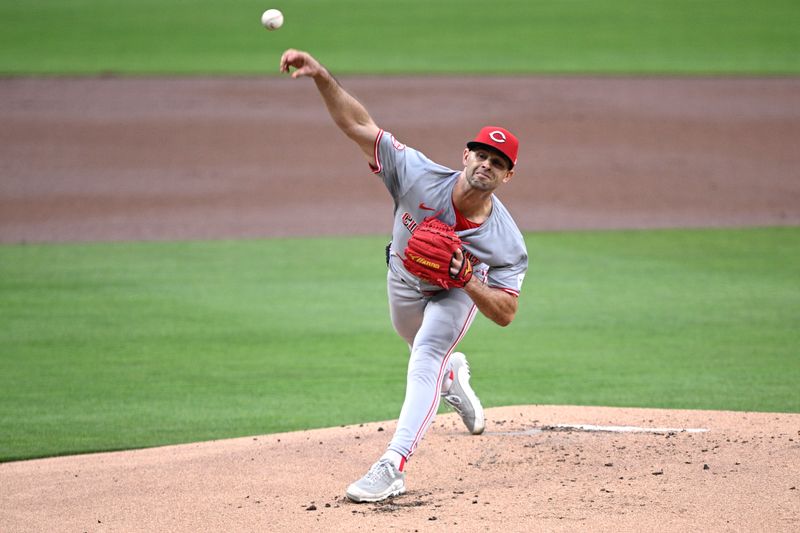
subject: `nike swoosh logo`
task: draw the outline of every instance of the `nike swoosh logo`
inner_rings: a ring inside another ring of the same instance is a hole
[[[419,208],[423,210],[434,211],[436,209],[426,206],[424,202],[422,202],[419,204]]]

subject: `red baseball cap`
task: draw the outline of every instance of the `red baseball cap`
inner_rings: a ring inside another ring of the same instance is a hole
[[[473,141],[467,142],[467,148],[471,150],[483,146],[498,151],[508,159],[511,163],[511,169],[517,164],[518,144],[518,139],[510,132],[504,128],[496,126],[487,126],[482,128]]]

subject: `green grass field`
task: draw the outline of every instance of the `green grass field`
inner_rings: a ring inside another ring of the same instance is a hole
[[[403,397],[407,349],[391,329],[386,304],[382,237],[360,238],[161,243],[0,245],[0,460],[203,440],[396,418]],[[480,317],[461,346],[470,355],[476,386],[486,406],[541,403],[800,412],[800,283],[800,228],[527,233],[531,262],[516,322],[503,329]]]
[[[285,0],[279,4],[287,19],[281,30],[269,33],[260,26],[260,13],[270,5],[254,0],[227,2],[204,0],[5,0],[0,3],[0,74],[265,74],[276,73],[277,57],[288,46],[315,51],[336,73],[596,73],[797,74],[800,70],[800,4],[795,0],[649,0],[503,0],[491,3],[474,0]]]

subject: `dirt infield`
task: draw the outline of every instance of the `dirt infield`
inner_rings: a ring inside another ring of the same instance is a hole
[[[520,406],[487,410],[488,430],[483,436],[470,437],[454,414],[440,415],[408,467],[408,494],[380,504],[352,504],[342,498],[346,484],[360,476],[386,443],[395,423],[378,423],[150,449],[0,464],[2,487],[0,522],[4,531],[149,531],[466,531],[796,531],[800,522],[800,415],[572,407]],[[564,423],[660,429],[659,433],[630,433],[586,431],[553,427]]]
[[[357,505],[343,501],[343,489],[374,461],[388,442],[394,422],[131,451],[0,464],[0,531],[541,531],[800,531],[800,415],[538,406],[490,409],[486,435],[466,436],[453,414],[439,417],[408,467],[408,494],[388,503]],[[298,235],[389,234],[391,201],[350,143],[332,126],[311,84],[271,78],[205,79],[0,79],[0,239],[1,243],[118,240],[249,238]],[[442,163],[457,168],[463,142],[487,121],[506,125],[522,139],[517,177],[499,193],[524,230],[800,224],[800,79],[555,78],[343,78],[343,83],[366,103],[378,123]],[[556,427],[564,425],[635,426],[635,432]]]
[[[0,79],[0,242],[128,240],[263,237],[288,235],[389,234],[391,202],[377,179],[372,177],[357,150],[333,125],[309,80],[262,78],[218,79]],[[346,78],[342,82],[366,103],[377,122],[405,143],[420,148],[440,163],[458,168],[463,144],[487,121],[505,124],[522,139],[516,177],[500,194],[524,230],[695,226],[794,225],[800,223],[800,149],[800,79],[540,78],[433,78]]]

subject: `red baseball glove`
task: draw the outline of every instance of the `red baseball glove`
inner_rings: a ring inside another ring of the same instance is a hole
[[[463,242],[455,232],[454,228],[432,216],[426,218],[416,229],[412,235],[404,252],[403,264],[410,273],[423,280],[446,289],[463,287],[472,277],[472,264],[465,256],[460,271],[455,275],[451,275],[450,267],[455,251],[461,248]]]

